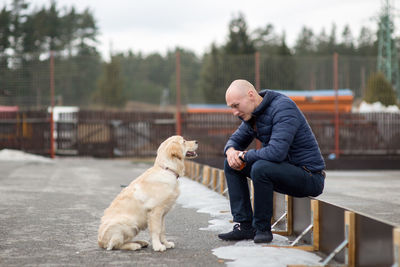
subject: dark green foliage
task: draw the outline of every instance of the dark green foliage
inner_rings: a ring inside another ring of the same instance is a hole
[[[101,72],[101,59],[96,47],[96,41],[98,30],[93,16],[88,9],[81,13],[76,12],[74,8],[59,8],[56,2],[52,1],[49,6],[28,10],[29,4],[23,0],[14,0],[9,7],[5,6],[0,12],[0,83],[3,90],[8,92],[9,98],[4,100],[6,104],[12,104],[24,106],[45,106],[50,104],[49,76],[50,72],[49,53],[54,50],[55,66],[54,72],[56,103],[67,105],[87,105],[91,94],[96,88],[96,81]]]
[[[188,103],[188,99],[202,99],[202,94],[197,90],[196,83],[198,80],[199,70],[201,62],[194,53],[177,48],[175,51],[169,51],[165,57],[157,53],[144,56],[140,53],[136,54],[129,52],[125,54],[118,54],[121,63],[123,80],[124,80],[124,93],[129,100],[134,101],[158,104],[162,101],[162,96],[165,91],[167,94],[163,104],[174,104],[176,97],[176,53],[178,50],[180,54],[181,86],[181,97],[182,103]]]
[[[271,23],[250,32],[244,16],[240,13],[233,17],[227,26],[226,42],[220,45],[212,44],[208,52],[199,57],[190,51],[176,48],[163,55],[156,53],[144,56],[140,53],[125,52],[113,55],[110,63],[104,62],[97,51],[99,30],[95,18],[89,9],[79,12],[73,7],[59,7],[56,0],[45,6],[29,9],[29,0],[13,0],[11,5],[3,7],[0,12],[0,100],[4,100],[6,104],[29,105],[49,105],[49,50],[55,51],[55,88],[56,98],[59,104],[86,106],[93,104],[120,107],[127,101],[147,102],[157,104],[174,104],[176,99],[176,51],[180,52],[181,103],[225,103],[225,90],[234,79],[246,79],[255,84],[255,53],[259,52],[260,81],[261,89],[328,89],[332,87],[332,54],[337,51],[340,55],[339,67],[344,73],[339,78],[346,88],[354,89],[365,88],[360,84],[375,66],[353,57],[349,61],[345,56],[362,56],[362,60],[369,56],[377,56],[377,35],[367,28],[362,28],[356,41],[348,25],[340,31],[340,41],[338,41],[336,25],[332,25],[331,29],[323,30],[316,35],[311,28],[303,27],[294,46],[290,48],[286,43],[285,32],[277,33]],[[364,71],[359,70],[361,64]]]
[[[312,30],[307,28],[308,27],[303,27],[301,32],[296,42],[295,49],[295,53],[298,55],[308,55],[312,54],[316,52],[314,34]]]
[[[98,82],[98,88],[93,95],[93,99],[96,105],[106,106],[111,107],[123,107],[126,101],[123,92],[123,82],[121,70],[121,65],[117,57],[112,57],[110,63],[104,63],[103,69],[103,73],[100,78]]]
[[[380,73],[375,73],[370,76],[367,83],[366,95],[364,100],[369,103],[380,102],[386,106],[391,105],[395,105],[397,101],[396,100],[396,95],[392,85],[388,82],[383,74],[379,72]]]
[[[250,37],[248,33],[247,24],[243,15],[243,14],[239,13],[238,17],[233,19],[232,20],[229,25],[229,33],[228,40],[224,48],[224,53],[232,55],[232,54],[239,55],[248,54],[252,54],[255,52],[255,48],[253,42]]]
[[[211,53],[205,55],[203,59],[203,63],[200,75],[200,81],[199,85],[200,91],[202,91],[205,99],[205,103],[224,103],[225,99],[225,90],[229,84],[229,80],[225,79],[225,80],[217,73],[222,73],[223,65],[223,55],[215,45],[213,44],[211,48]]]
[[[11,28],[11,13],[12,12],[8,11],[4,6],[0,13],[0,51],[3,51],[10,46]]]

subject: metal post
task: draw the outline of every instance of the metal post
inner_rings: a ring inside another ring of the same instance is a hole
[[[260,91],[260,53],[257,51],[255,54],[255,89],[258,91]],[[262,146],[261,142],[257,139],[256,140],[256,148],[261,150]]]
[[[180,68],[180,52],[178,51],[176,51],[176,133],[177,135],[181,135],[182,134],[181,125],[181,87]]]
[[[340,151],[339,142],[339,109],[338,104],[339,106],[338,99],[338,91],[339,87],[338,82],[338,54],[335,52],[333,56],[333,68],[334,80],[335,102],[335,154],[336,158],[339,158]]]
[[[51,103],[50,122],[50,157],[53,158],[55,157],[55,150],[54,141],[55,143],[54,136],[54,109],[54,51],[50,51],[50,93]]]
[[[260,53],[257,51],[255,54],[255,89],[258,91],[260,91]]]

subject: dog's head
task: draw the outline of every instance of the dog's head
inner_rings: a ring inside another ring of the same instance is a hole
[[[157,157],[169,157],[167,158],[182,160],[186,158],[193,158],[197,157],[196,149],[198,148],[198,142],[196,141],[187,141],[181,136],[176,135],[170,137],[163,142],[160,146],[157,151]]]

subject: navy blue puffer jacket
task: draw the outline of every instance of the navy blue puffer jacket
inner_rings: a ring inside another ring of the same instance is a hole
[[[286,162],[300,167],[304,166],[312,171],[319,171],[325,169],[325,163],[322,156],[316,139],[309,125],[304,116],[295,103],[287,96],[277,92],[269,90],[264,90],[259,92],[263,99],[259,106],[253,111],[251,120],[242,122],[238,128],[229,139],[225,147],[224,152],[229,148],[233,147],[238,150],[245,150],[255,137],[262,142],[262,149],[250,149],[245,155],[246,162],[252,163],[258,160],[265,160],[275,162]]]

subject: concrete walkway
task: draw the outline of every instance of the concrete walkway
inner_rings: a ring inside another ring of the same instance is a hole
[[[150,164],[132,162],[125,160],[102,160],[86,158],[60,158],[51,163],[31,161],[0,161],[0,266],[164,266],[224,266],[224,260],[218,259],[211,250],[218,247],[227,246],[226,242],[218,240],[215,232],[198,230],[209,225],[210,216],[178,205],[166,216],[167,237],[175,242],[176,248],[170,250],[166,253],[155,253],[149,248],[134,253],[122,251],[105,251],[97,247],[97,231],[102,213],[112,200],[121,190],[120,185],[125,185],[148,168]],[[344,171],[328,171],[324,194],[318,198],[400,226],[400,171],[366,171],[360,172]],[[141,234],[144,239],[149,239],[147,231]]]
[[[52,163],[22,162],[0,162],[0,266],[148,266],[224,266],[210,250],[222,244],[213,232],[199,231],[200,227],[207,227],[210,216],[199,213],[192,209],[185,209],[177,205],[166,217],[167,236],[175,242],[176,248],[170,250],[166,253],[156,253],[149,248],[133,253],[124,251],[105,251],[97,246],[97,231],[102,213],[121,189],[120,185],[127,184],[150,166],[146,164],[133,164],[129,161],[115,160],[69,159],[58,159]],[[149,240],[147,231],[142,233],[144,240]]]

